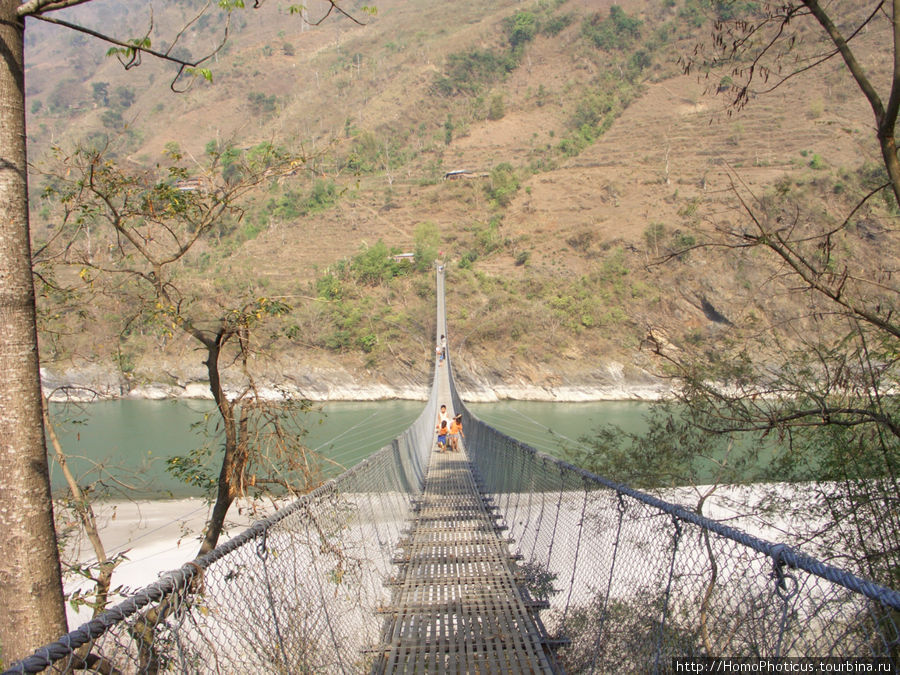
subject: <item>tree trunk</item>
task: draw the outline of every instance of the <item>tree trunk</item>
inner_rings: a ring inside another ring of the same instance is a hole
[[[210,383],[210,388],[223,423],[225,439],[223,460],[217,485],[217,496],[210,519],[207,525],[203,540],[197,556],[201,556],[214,549],[222,532],[227,513],[234,500],[233,478],[235,471],[235,458],[240,440],[236,422],[234,404],[228,400],[222,387],[218,363],[221,349],[231,335],[224,327],[217,336],[214,342],[205,342],[207,349],[207,358],[206,365]]]
[[[891,183],[891,187],[898,205],[900,205],[900,159],[898,159],[896,142],[894,137],[893,126],[892,124],[890,132],[885,134],[879,133],[879,140],[886,169]]]
[[[24,23],[15,15],[19,0],[0,0],[0,191],[0,376],[0,561],[0,661],[6,663],[29,654],[35,648],[64,634],[66,625],[57,541],[54,528],[42,415],[42,407],[28,221],[25,132],[24,59],[23,51]]]

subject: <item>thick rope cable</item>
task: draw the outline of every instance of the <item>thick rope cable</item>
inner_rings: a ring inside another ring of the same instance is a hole
[[[286,667],[292,658],[283,639],[281,623],[294,620],[290,613],[309,612],[311,640],[295,639],[299,644],[317,643],[324,655],[301,654],[313,671],[354,668],[363,632],[358,623],[376,611],[361,589],[351,607],[349,594],[327,592],[325,581],[328,555],[343,560],[362,548],[365,565],[388,571],[404,520],[408,521],[422,489],[434,433],[439,382],[435,376],[427,405],[414,423],[394,441],[314,491],[260,521],[211,552],[170,573],[119,604],[13,666],[10,673],[36,673],[60,659],[70,659],[62,668],[76,665],[74,652],[114,627],[112,653],[88,654],[97,658],[133,658],[136,631],[158,602],[164,616],[149,629],[167,637],[148,646],[155,658],[214,659],[216,668],[237,672],[258,669],[247,643],[256,634],[239,623],[274,611],[275,643],[261,649],[278,649]],[[756,602],[764,579],[771,599],[770,574],[774,572],[777,593],[798,591],[787,586],[795,570],[803,570],[803,599],[818,613],[822,603],[837,601],[840,612],[851,603],[854,614],[838,629],[876,632],[888,654],[897,652],[896,610],[900,610],[900,593],[824,563],[784,544],[767,541],[648,494],[604,478],[543,453],[484,424],[465,407],[454,385],[449,356],[442,366],[450,376],[451,406],[463,415],[467,455],[486,495],[495,496],[499,513],[523,540],[531,536],[529,563],[538,563],[549,580],[568,573],[567,592],[550,606],[566,620],[570,611],[600,608],[598,633],[589,632],[583,642],[610,649],[602,634],[633,595],[656,591],[665,602],[658,620],[655,651],[644,665],[661,667],[667,640],[679,638],[685,577],[707,575],[709,570],[691,559],[687,525],[717,536],[717,545],[726,544],[736,565],[749,557],[752,564],[738,571],[725,590],[739,587],[745,597]],[[596,544],[585,526],[609,527],[607,514],[593,511],[605,500],[589,500],[593,490],[616,497],[618,510],[605,595],[595,588],[584,563],[606,539],[598,533]],[[261,570],[254,566],[252,551],[298,529],[306,528],[307,542],[268,553]],[[195,600],[218,592],[216,611],[236,610],[219,624],[215,615],[199,620],[205,606]],[[793,654],[800,643],[782,644],[787,636],[786,602],[775,650]],[[662,531],[653,524],[660,516],[669,518],[677,530],[667,546],[659,541]],[[667,564],[640,553],[644,545],[672,552]],[[193,632],[216,647],[213,657],[202,657]],[[191,612],[191,627],[178,634],[175,646],[165,642]],[[584,605],[575,605],[582,584],[592,593]],[[311,584],[282,584],[292,576],[308,577]],[[208,638],[198,625],[211,622],[216,639]],[[438,274],[439,312],[443,307],[443,277]],[[665,590],[654,576],[668,566]],[[447,334],[443,315],[438,315],[438,332]],[[877,641],[869,637],[860,648],[875,649]],[[626,545],[636,550],[636,558],[625,557]],[[674,645],[670,651],[693,649],[690,644]],[[767,562],[769,573],[759,571],[759,561]],[[314,523],[323,527],[316,536],[309,527]],[[257,600],[253,607],[227,607]],[[819,579],[832,583],[832,587],[815,586]],[[116,644],[119,633],[132,643]],[[843,588],[859,595],[844,598]],[[254,587],[238,585],[256,578]],[[873,613],[870,629],[866,607]],[[344,619],[348,607],[355,618]]]

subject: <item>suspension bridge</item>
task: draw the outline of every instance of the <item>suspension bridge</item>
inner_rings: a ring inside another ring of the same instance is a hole
[[[756,538],[679,506],[597,476],[539,452],[495,430],[471,415],[458,395],[449,360],[436,366],[430,397],[420,417],[393,442],[345,473],[145,589],[13,666],[6,673],[83,670],[105,673],[387,673],[539,673],[672,672],[674,659],[705,657],[777,658],[801,656],[878,658],[896,673],[900,656],[900,594],[810,557],[790,547]],[[438,405],[463,416],[465,440],[459,452],[434,452]],[[437,276],[437,335],[446,334],[442,275]]]

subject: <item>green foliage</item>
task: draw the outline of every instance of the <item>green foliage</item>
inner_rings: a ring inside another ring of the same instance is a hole
[[[104,127],[112,131],[119,130],[124,127],[124,121],[120,112],[113,110],[105,110],[101,116],[101,121]]]
[[[367,265],[365,276],[377,277],[383,274],[390,286],[392,273],[402,275],[409,271],[409,265],[404,263],[398,268],[392,268],[391,263],[379,258],[380,254],[388,251],[380,241],[376,246],[363,250],[348,263],[341,263],[317,281],[317,291],[320,298],[329,302],[319,304],[316,316],[315,343],[324,348],[334,351],[358,350],[370,356],[366,363],[375,364],[383,345],[402,340],[412,321],[410,316],[387,303],[380,302],[370,293],[365,292],[356,284],[354,266]],[[427,296],[434,292],[423,274],[422,293]]]
[[[72,109],[77,109],[87,102],[87,93],[81,82],[73,78],[68,78],[60,81],[51,91],[46,97],[45,102],[50,112],[54,114],[60,114]]]
[[[663,241],[665,234],[665,226],[661,223],[650,223],[644,231],[644,238],[649,251],[658,257],[660,254],[660,246]]]
[[[109,83],[105,82],[92,82],[92,99],[99,105],[105,106],[109,105],[109,90],[108,92]]]
[[[217,474],[211,465],[213,450],[208,445],[192,450],[187,455],[175,456],[166,459],[166,471],[171,475],[185,484],[200,488],[207,494],[212,495],[217,487]]]
[[[111,47],[106,53],[107,56],[115,56],[122,62],[127,64],[134,63],[139,56],[140,52],[145,49],[150,49],[152,44],[149,37],[133,39],[127,41],[129,46],[123,47]]]
[[[758,14],[760,7],[760,3],[753,0],[706,0],[712,7],[715,13],[716,18],[721,21],[732,21],[750,18]]]
[[[500,120],[505,114],[504,102],[502,94],[496,94],[491,99],[487,117],[490,120]]]
[[[706,21],[731,21],[750,18],[759,12],[759,2],[747,0],[685,0],[684,5],[678,10],[678,17],[693,28],[700,28]]]
[[[344,291],[340,278],[336,274],[329,272],[316,280],[316,289],[317,297],[329,300],[339,300],[343,297]]]
[[[537,31],[537,20],[535,16],[532,12],[522,11],[517,11],[513,16],[505,19],[503,25],[510,46],[514,49],[522,46],[533,39]]]
[[[702,5],[707,4],[704,0],[685,0],[684,5],[678,10],[678,17],[692,28],[700,28],[707,20],[707,16]]]
[[[586,127],[594,129],[618,106],[618,99],[616,90],[609,91],[599,90],[584,95],[578,102],[571,123],[574,128],[579,129]]]
[[[170,159],[174,161],[179,161],[183,157],[180,145],[177,141],[167,141],[164,146],[164,154]]]
[[[266,205],[266,210],[269,215],[279,220],[286,221],[292,221],[297,219],[304,213],[303,204],[303,199],[300,194],[295,191],[288,190],[278,198],[271,198]]]
[[[550,36],[555,36],[571,24],[574,18],[572,14],[564,14],[562,15],[556,15],[549,18],[541,24],[540,31],[542,34]]]
[[[641,489],[653,489],[711,482],[739,483],[750,480],[759,473],[754,473],[760,444],[744,438],[738,443],[728,436],[711,434],[696,424],[697,420],[688,410],[673,403],[661,403],[652,407],[646,418],[646,433],[629,433],[611,424],[595,429],[591,436],[581,438],[582,447],[570,450],[567,454],[574,463],[600,475]]]
[[[449,113],[444,123],[444,139],[445,145],[449,145],[452,141],[454,127],[451,115]]]
[[[607,18],[601,18],[600,13],[596,13],[584,20],[582,24],[582,35],[600,49],[608,51],[616,50],[623,51],[630,47],[634,41],[640,37],[640,30],[643,23],[638,19],[627,15],[619,5],[612,5]]]
[[[251,112],[255,115],[266,115],[274,113],[276,109],[277,99],[275,95],[267,95],[261,92],[251,92],[247,95],[247,99],[250,104]]]
[[[340,193],[337,186],[333,181],[324,179],[317,179],[313,185],[309,195],[303,204],[301,210],[301,215],[307,215],[317,213],[325,210],[336,204],[340,196]]]
[[[489,183],[485,186],[485,190],[492,203],[499,207],[505,207],[509,205],[521,185],[514,169],[510,163],[501,163],[491,171]]]
[[[477,95],[485,85],[498,81],[516,68],[518,62],[511,53],[499,53],[489,50],[473,49],[468,52],[451,53],[447,58],[444,75],[439,76],[434,83],[435,92],[443,96],[452,96],[460,94]]]
[[[357,132],[351,125],[349,117],[345,122],[344,132],[347,138],[355,135],[350,152],[344,161],[346,167],[358,173],[370,173],[386,168],[397,168],[403,165],[410,159],[409,152],[406,146],[407,134],[384,132],[378,135],[370,131]]]
[[[201,77],[208,82],[212,83],[213,79],[212,70],[205,68],[201,68],[189,67],[184,69],[185,74],[192,77]],[[231,43],[226,43],[226,48],[227,46]]]
[[[681,250],[688,249],[696,245],[696,239],[692,234],[676,230],[673,234],[672,243],[675,250]]]
[[[584,93],[578,101],[573,115],[568,126],[574,130],[558,144],[557,149],[566,156],[575,156],[607,131],[616,119],[631,101],[635,94],[635,87],[629,81],[616,77],[608,76],[603,79],[597,88]]]
[[[120,85],[115,88],[112,95],[109,100],[116,106],[123,109],[130,107],[134,103],[136,96],[134,89],[128,86]]]
[[[350,267],[350,274],[357,283],[365,285],[377,285],[408,272],[410,265],[406,262],[397,262],[392,256],[401,252],[395,248],[389,249],[383,241],[379,240],[376,244],[370,247],[363,247],[359,254],[353,257]]]
[[[500,230],[500,217],[493,217],[485,227],[476,227],[475,231],[476,235],[475,241],[481,254],[487,255],[501,248],[508,243],[508,242],[501,237]]]
[[[414,266],[417,272],[426,272],[431,269],[438,255],[438,248],[440,244],[440,237],[437,226],[433,222],[427,221],[416,226],[414,233]]]
[[[366,353],[371,353],[378,343],[378,339],[376,335],[372,333],[368,333],[363,335],[357,339],[357,343],[361,350]]]

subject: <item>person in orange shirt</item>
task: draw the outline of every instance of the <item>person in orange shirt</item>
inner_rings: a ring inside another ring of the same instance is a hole
[[[449,429],[449,446],[452,451],[459,451],[459,441],[461,437],[464,438],[462,427],[462,414],[457,414],[451,423]]]
[[[438,452],[446,452],[448,428],[446,420],[442,420],[436,430],[438,435],[437,436]]]

